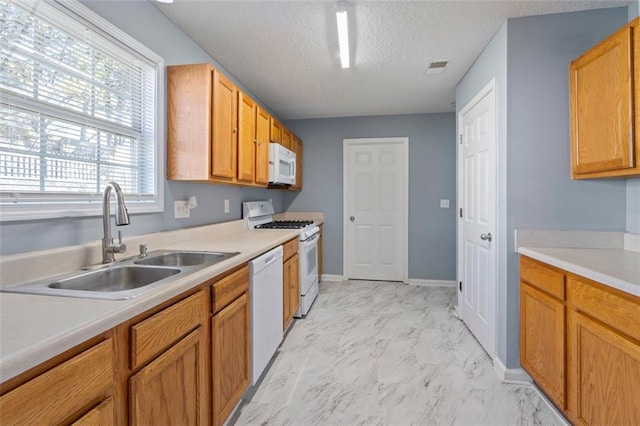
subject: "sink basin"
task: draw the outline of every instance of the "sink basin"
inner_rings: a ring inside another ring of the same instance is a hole
[[[159,250],[149,253],[149,257],[143,258],[136,257],[107,265],[95,266],[100,269],[85,270],[33,282],[20,284],[1,289],[0,292],[47,295],[52,296],[117,300],[130,299],[149,292],[158,287],[172,284],[172,280],[179,278],[237,255],[238,253],[198,251],[185,251]]]
[[[59,289],[81,291],[104,292],[113,292],[131,290],[146,286],[150,284],[181,272],[181,270],[176,268],[152,268],[136,266],[123,266],[119,267],[109,268],[92,272],[51,283],[47,287],[53,289]]]
[[[137,260],[133,263],[140,265],[170,266],[177,267],[187,267],[207,264],[210,265],[223,261],[238,254],[239,253],[212,252],[200,251],[172,251],[157,255],[150,254],[150,257]]]

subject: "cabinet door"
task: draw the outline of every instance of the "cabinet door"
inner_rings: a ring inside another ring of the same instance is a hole
[[[570,310],[569,317],[569,344],[571,352],[571,360],[568,386],[570,398],[569,410],[574,423],[598,425],[640,425],[640,345],[581,314]]]
[[[272,117],[271,116],[270,123],[270,138],[271,142],[277,143],[281,143],[281,136],[282,126],[277,120]]]
[[[237,123],[237,90],[231,81],[216,70],[214,73],[212,119],[213,127],[212,132],[213,136],[212,140],[211,159],[211,176],[231,179],[235,177],[236,173]]]
[[[108,339],[53,368],[0,397],[0,425],[25,425],[68,424],[71,420],[76,419],[86,413],[89,409],[110,396],[114,382],[113,363],[113,349],[112,340]]]
[[[259,107],[257,108],[256,123],[256,134],[255,169],[255,183],[267,185],[269,180],[269,165],[270,115],[265,111]]]
[[[72,426],[110,426],[115,424],[114,413],[114,404],[112,398],[108,398],[92,409],[79,419],[72,424]]]
[[[256,147],[257,143],[256,138],[256,104],[252,99],[240,91],[238,91],[238,151],[237,155],[238,163],[237,178],[242,181],[253,182],[254,178],[255,156]]]
[[[625,27],[571,63],[570,76],[572,144],[572,172],[574,177],[591,173],[617,171],[634,167],[634,148],[633,125],[634,116],[633,93],[632,31],[630,27]]]
[[[286,330],[291,320],[294,313],[290,309],[291,304],[290,300],[291,290],[290,292],[291,283],[290,281],[292,264],[291,259],[289,259],[283,263],[283,330]]]
[[[322,276],[323,270],[323,225],[320,225],[319,227],[318,250],[318,274],[319,280],[320,282]]]
[[[234,408],[248,386],[250,378],[250,333],[248,293],[245,293],[212,318],[212,358],[213,386],[213,423],[217,426],[222,424]]]
[[[289,275],[289,290],[290,294],[289,299],[289,312],[292,317],[298,309],[300,304],[300,287],[299,264],[299,256],[297,252],[289,261],[290,262]]]
[[[283,126],[281,132],[281,145],[288,149],[293,150],[292,143],[292,135],[290,131],[287,128]]]
[[[520,357],[521,364],[534,380],[561,409],[565,409],[565,306],[562,302],[521,282],[520,289]]]
[[[288,189],[293,190],[302,190],[302,158],[303,160],[302,151],[302,145],[301,140],[292,134],[291,149],[296,155],[295,184]]]
[[[207,423],[207,382],[205,374],[205,365],[207,357],[206,344],[206,338],[203,328],[199,327],[163,353],[129,379],[130,419],[131,425],[203,425]]]

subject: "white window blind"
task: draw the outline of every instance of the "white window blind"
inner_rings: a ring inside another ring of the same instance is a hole
[[[162,197],[158,169],[159,160],[158,91],[163,64],[160,58],[78,3],[29,0],[0,0],[0,200],[3,220],[98,214],[102,190],[109,181],[117,181],[127,197],[127,205],[131,211],[158,211]]]

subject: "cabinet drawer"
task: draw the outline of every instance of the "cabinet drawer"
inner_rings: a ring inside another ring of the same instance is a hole
[[[299,243],[297,238],[289,241],[284,244],[283,249],[283,261],[285,261],[298,252],[299,247]]]
[[[541,263],[526,257],[521,257],[520,268],[520,273],[521,279],[530,285],[539,289],[559,299],[564,300],[565,296],[565,278],[562,273],[548,267]]]
[[[248,291],[249,285],[249,269],[247,265],[215,283],[212,288],[212,311],[215,313],[219,311],[228,305],[236,299],[243,293]]]
[[[53,368],[4,395],[0,399],[0,424],[4,425],[25,424],[67,424],[107,397],[111,391],[114,379],[113,364],[113,347],[111,338],[89,349]]]
[[[624,297],[620,296],[597,285],[591,284],[588,280],[570,277],[569,282],[569,302],[575,308],[630,336],[639,341],[640,341],[640,298],[636,298],[632,296]]]
[[[204,322],[206,311],[206,296],[203,290],[169,307],[147,319],[131,327],[131,368],[134,369],[148,361],[167,348],[182,337]]]

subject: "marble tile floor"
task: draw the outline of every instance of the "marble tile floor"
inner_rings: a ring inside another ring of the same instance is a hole
[[[295,322],[259,384],[250,391],[229,423],[239,425],[554,425],[555,418],[530,386],[502,384],[494,370],[491,360],[461,321],[456,318],[453,310],[456,300],[456,288],[410,286],[400,283],[363,281],[321,283],[319,296],[306,319]]]

